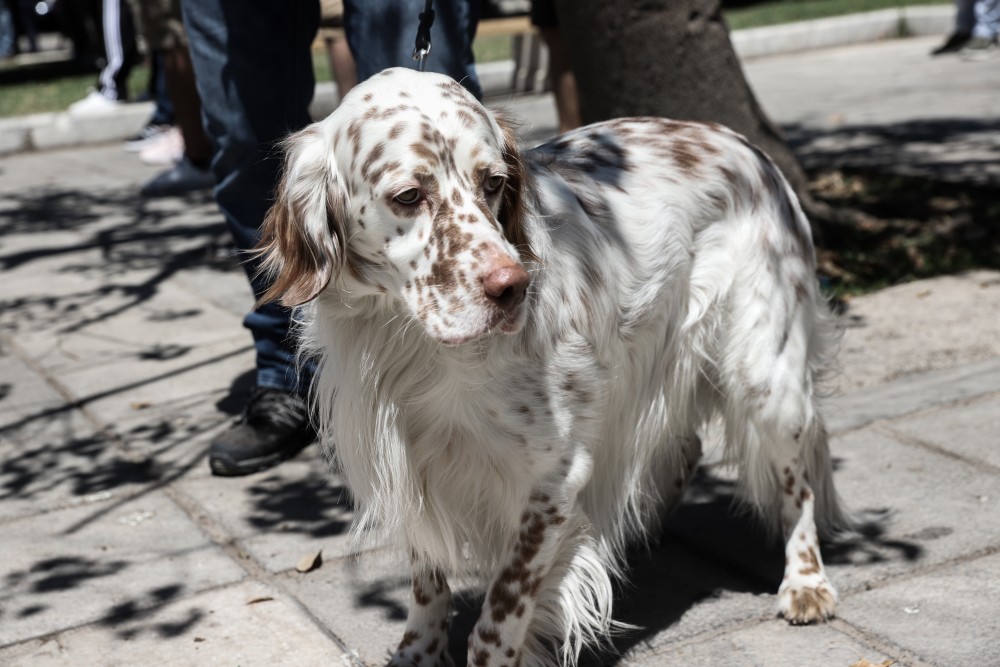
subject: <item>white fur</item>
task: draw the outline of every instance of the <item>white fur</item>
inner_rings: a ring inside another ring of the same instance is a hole
[[[313,400],[327,450],[351,490],[357,510],[354,533],[362,545],[393,543],[412,554],[415,571],[479,576],[488,587],[483,613],[470,639],[469,664],[499,665],[515,654],[525,666],[574,662],[582,644],[600,641],[611,628],[611,585],[627,543],[647,538],[664,508],[678,501],[701,454],[698,430],[715,414],[724,417],[728,451],[741,470],[741,496],[789,536],[816,520],[823,530],[845,523],[833,491],[825,433],[816,403],[814,380],[828,352],[833,329],[817,291],[808,223],[778,169],[739,135],[718,126],[632,118],[588,127],[521,155],[492,115],[445,77],[394,68],[354,89],[335,113],[290,140],[287,173],[261,249],[288,303],[302,302],[302,348],[320,362]],[[522,266],[532,279],[523,301],[500,307],[482,295],[487,275],[509,275]],[[792,598],[817,580],[793,572],[782,596]],[[401,208],[395,197],[415,186],[424,196],[419,209]],[[832,603],[789,619],[806,623],[832,614]],[[482,185],[490,175],[508,178],[504,192],[492,196]],[[424,609],[411,615],[408,631],[418,635],[429,622]],[[420,145],[438,150],[438,159],[427,158]],[[819,547],[812,533],[801,548]],[[412,644],[396,657],[411,659]]]

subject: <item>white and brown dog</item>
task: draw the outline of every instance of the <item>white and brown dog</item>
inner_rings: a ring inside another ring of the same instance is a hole
[[[392,68],[356,87],[330,117],[290,137],[284,179],[266,224],[260,252],[275,282],[267,296],[302,308],[302,347],[320,361],[314,399],[323,440],[355,499],[357,534],[404,548],[412,557],[413,591],[406,632],[390,665],[448,665],[447,632],[451,599],[447,575],[481,576],[487,588],[482,612],[467,643],[470,666],[574,663],[582,644],[600,641],[611,627],[612,586],[625,546],[656,529],[661,511],[679,498],[702,454],[698,432],[714,414],[723,417],[729,457],[739,467],[741,497],[782,530],[787,543],[785,577],[778,592],[778,609],[792,624],[822,620],[833,614],[837,595],[824,573],[816,530],[846,523],[833,490],[827,441],[813,386],[832,339],[832,323],[817,292],[810,228],[791,190],[773,164],[742,137],[720,126],[649,118],[620,119],[586,127],[522,153],[511,131],[454,81],[441,75]]]

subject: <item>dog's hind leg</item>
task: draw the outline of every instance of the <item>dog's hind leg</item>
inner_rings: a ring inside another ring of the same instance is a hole
[[[414,564],[410,604],[404,636],[389,662],[389,667],[453,667],[453,662],[448,652],[448,630],[451,607],[451,592],[445,577],[441,572]]]
[[[778,612],[794,625],[822,621],[834,615],[838,595],[827,577],[820,553],[817,521],[829,529],[844,521],[833,488],[826,434],[814,395],[814,367],[822,357],[827,336],[821,308],[805,281],[793,290],[779,283],[772,272],[750,285],[732,313],[734,325],[726,341],[723,371],[727,438],[730,451],[740,466],[740,494],[774,525],[778,517],[785,542],[786,565],[778,596]]]

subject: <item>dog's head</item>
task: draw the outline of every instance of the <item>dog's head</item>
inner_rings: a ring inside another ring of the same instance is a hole
[[[274,283],[261,302],[279,298],[290,307],[312,300],[327,288],[344,290],[352,296],[376,295],[397,301],[437,341],[454,346],[494,331],[516,333],[526,319],[524,302],[530,279],[523,262],[531,255],[522,220],[521,188],[524,176],[513,133],[450,77],[394,67],[354,88],[330,117],[291,136],[286,142],[286,164],[275,202],[265,221],[259,251]]]

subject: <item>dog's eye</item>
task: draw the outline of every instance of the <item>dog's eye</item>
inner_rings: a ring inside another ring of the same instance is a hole
[[[412,188],[402,192],[395,196],[395,201],[405,205],[412,205],[416,203],[420,200],[421,196],[420,190],[416,188]]]
[[[504,176],[496,175],[491,176],[485,181],[484,186],[485,191],[489,194],[493,194],[499,190],[502,187],[506,180]]]

